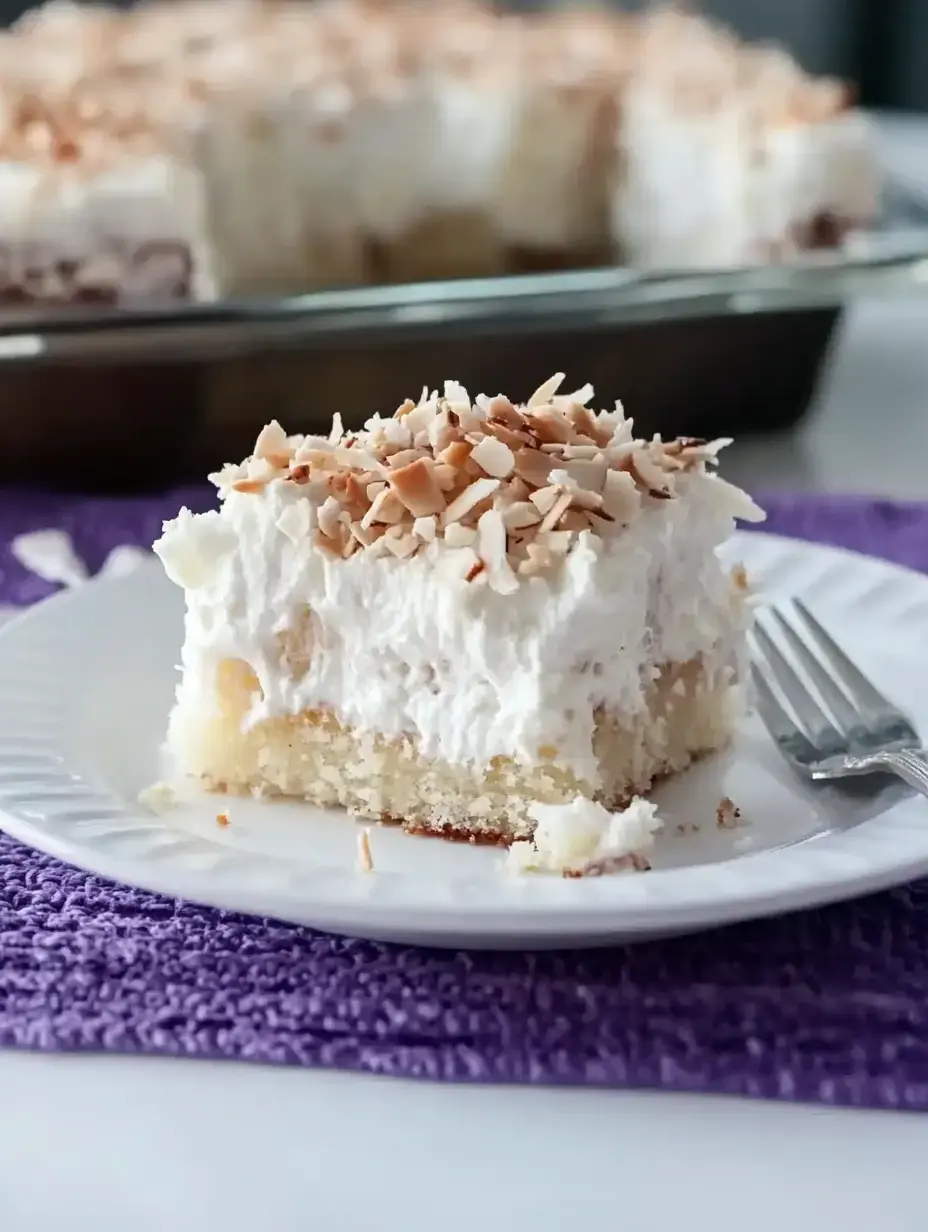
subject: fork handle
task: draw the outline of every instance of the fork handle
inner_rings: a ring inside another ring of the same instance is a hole
[[[895,774],[921,794],[928,797],[928,763],[922,755],[913,751],[880,753],[874,760],[881,766]]]

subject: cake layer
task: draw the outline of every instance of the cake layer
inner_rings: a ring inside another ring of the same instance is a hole
[[[342,807],[356,815],[401,824],[410,831],[485,843],[508,843],[532,834],[531,803],[565,804],[582,795],[615,810],[649,789],[655,780],[685,768],[697,756],[723,747],[729,739],[735,702],[728,673],[708,674],[700,661],[663,665],[646,693],[644,708],[627,715],[597,711],[591,740],[596,772],[584,778],[560,762],[556,747],[542,747],[534,764],[499,755],[485,763],[453,763],[425,754],[415,733],[393,738],[343,724],[331,710],[305,710],[295,715],[248,723],[259,685],[255,674],[241,661],[228,660],[219,666],[213,709],[208,710],[183,698],[173,713],[168,739],[179,770],[198,778],[211,789],[242,794],[296,797],[323,807]]]
[[[837,83],[810,79],[783,52],[745,47],[711,22],[671,11],[631,17],[577,11],[516,17],[465,2],[322,0],[315,4],[238,0],[154,3],[125,12],[53,1],[0,37],[0,174],[40,184],[40,215],[55,218],[56,247],[41,257],[49,269],[75,246],[81,262],[104,254],[84,249],[111,237],[96,230],[101,177],[122,176],[121,208],[140,244],[186,243],[192,276],[173,290],[196,298],[296,291],[322,285],[511,272],[617,260],[645,267],[728,265],[786,257],[802,248],[834,243],[876,214],[879,167],[868,128]],[[0,244],[16,250],[33,239],[16,193],[0,205]],[[173,177],[196,185],[181,192],[137,167],[140,138],[170,162]],[[99,167],[100,143],[108,145],[106,172]]]

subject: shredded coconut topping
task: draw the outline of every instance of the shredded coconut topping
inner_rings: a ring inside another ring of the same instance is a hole
[[[756,522],[765,516],[749,496],[711,473],[725,439],[711,442],[685,436],[672,441],[633,439],[633,425],[617,402],[615,411],[594,413],[586,408],[593,390],[588,386],[572,394],[558,394],[564,374],[555,374],[521,406],[502,396],[473,400],[459,383],[446,382],[443,393],[425,390],[418,402],[404,401],[389,420],[374,415],[360,432],[345,432],[338,417],[328,438],[288,436],[276,421],[262,429],[251,457],[212,476],[222,498],[261,496],[274,483],[299,488],[308,503],[307,515],[291,514],[279,529],[294,541],[300,533],[313,534],[316,547],[334,558],[346,559],[359,551],[411,559],[438,539],[460,552],[461,575],[504,594],[517,590],[520,579],[548,570],[582,540],[614,537],[638,517],[644,501],[685,499],[687,481],[696,474],[711,484],[714,497],[730,516]]]

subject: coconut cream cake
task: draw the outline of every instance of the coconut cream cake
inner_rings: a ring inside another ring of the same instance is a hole
[[[783,259],[810,248],[832,245],[876,216],[880,176],[873,135],[840,82],[808,77],[784,51],[743,44],[712,21],[668,9],[629,16],[576,10],[515,15],[465,0],[173,0],[120,9],[50,0],[0,35],[0,179],[0,296],[9,301],[126,300],[155,295],[208,301],[221,296],[287,293],[327,285],[495,274],[614,262],[648,268],[727,266]]]
[[[503,396],[474,398],[456,382],[403,403],[390,418],[374,415],[360,432],[345,432],[337,414],[329,437],[290,436],[275,422],[261,430],[252,456],[211,476],[219,492],[219,510],[196,514],[182,509],[154,546],[170,578],[186,591],[186,625],[180,681],[166,747],[176,770],[221,791],[295,797],[447,837],[505,843],[534,833],[533,807],[587,799],[614,810],[730,738],[737,697],[737,668],[746,633],[744,590],[716,556],[738,519],[759,521],[764,515],[749,497],[714,473],[721,441],[636,439],[622,408],[593,413],[591,387],[562,395],[560,374],[543,384],[523,406]]]

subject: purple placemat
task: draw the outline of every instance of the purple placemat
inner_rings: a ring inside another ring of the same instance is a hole
[[[672,941],[583,953],[512,955],[429,951],[341,939],[299,928],[205,909],[114,885],[33,852],[0,834],[0,1045],[49,1050],[112,1050],[328,1066],[435,1079],[652,1087],[882,1107],[928,1108],[928,882],[836,907]],[[132,500],[81,499],[32,493],[0,493],[0,602],[31,603],[52,589],[20,569],[8,551],[9,540],[20,531],[56,526],[67,529],[92,569],[119,543],[149,543],[181,499],[202,506],[209,497],[199,490]],[[771,498],[769,529],[857,548],[928,571],[928,507],[843,499]]]

